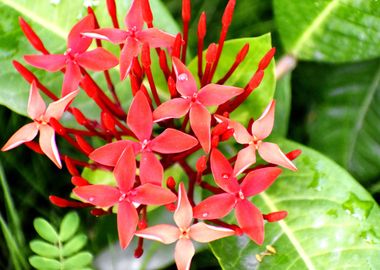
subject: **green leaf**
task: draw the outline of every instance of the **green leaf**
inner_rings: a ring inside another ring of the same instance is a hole
[[[300,59],[333,62],[340,62],[355,61],[374,58],[380,55],[380,3],[376,0],[360,0],[356,1],[348,0],[307,0],[299,1],[275,0],[274,5],[275,17],[280,35],[286,51]]]
[[[59,237],[58,234],[51,224],[49,222],[42,218],[36,218],[34,221],[34,227],[38,234],[44,239],[52,243],[56,243],[59,241]]]
[[[83,234],[79,234],[74,237],[69,241],[63,245],[62,251],[62,255],[65,257],[66,257],[70,256],[83,248],[87,242],[87,236]]]
[[[103,170],[104,169],[97,169],[93,170],[89,168],[84,168],[82,173],[82,177],[89,181],[92,184],[96,184],[116,186],[116,181],[114,176],[112,172]]]
[[[237,54],[243,46],[247,43],[250,45],[250,49],[244,61],[239,66],[233,74],[224,85],[229,85],[239,87],[245,87],[258,67],[258,64],[261,59],[271,48],[271,38],[270,34],[266,34],[259,37],[251,38],[245,38],[229,40],[225,43],[222,54],[214,78],[215,82],[223,77],[227,73],[234,61]],[[251,117],[258,118],[273,97],[275,89],[275,83],[274,66],[273,61],[266,70],[264,78],[260,85],[240,107],[231,114],[234,119],[243,122],[248,122]],[[197,74],[197,57],[190,62],[189,67],[193,75]]]
[[[54,245],[50,244],[40,240],[34,240],[30,242],[30,247],[32,251],[41,256],[45,257],[58,258],[60,254],[60,251],[58,247]]]
[[[75,212],[71,212],[67,214],[66,214],[62,221],[60,228],[60,234],[59,232],[60,241],[64,242],[71,238],[75,233],[77,230],[79,226],[80,220],[78,214]]]
[[[239,237],[229,237],[209,244],[224,270],[234,269],[295,269],[299,270],[310,269],[320,270],[331,269],[380,269],[380,222],[380,211],[378,206],[370,195],[344,170],[328,158],[311,149],[296,143],[282,139],[277,141],[284,152],[295,149],[301,149],[303,153],[295,162],[299,172],[284,171],[274,184],[267,191],[256,196],[253,201],[258,208],[264,213],[282,210],[288,211],[288,216],[285,220],[275,223],[265,223],[265,243],[261,246],[256,245],[245,236]],[[271,256],[264,256],[261,264],[255,259],[256,255],[265,252],[267,244],[273,246],[277,253]]]
[[[92,261],[93,257],[91,253],[87,252],[81,252],[65,260],[63,264],[65,269],[69,270],[70,269],[76,269],[89,265]]]
[[[291,73],[288,73],[282,78],[277,82],[274,98],[276,101],[275,118],[275,122],[274,127],[272,133],[278,136],[286,137],[288,131],[288,127],[291,108]]]
[[[61,267],[61,263],[58,261],[54,259],[51,259],[38,256],[33,256],[29,258],[29,260],[30,264],[37,269],[52,270],[58,270],[62,269]]]
[[[20,28],[18,22],[18,17],[21,16],[27,21],[41,38],[44,43],[46,48],[52,53],[63,53],[66,49],[66,38],[68,33],[71,28],[79,19],[87,14],[86,8],[82,1],[58,1],[57,5],[53,1],[47,0],[39,1],[37,5],[34,1],[14,0],[0,0],[0,14],[2,14],[2,19],[0,23],[0,64],[2,67],[2,71],[0,75],[0,103],[6,106],[19,114],[26,115],[26,108],[29,92],[29,86],[14,69],[11,62],[14,59],[23,62],[22,57],[26,54],[36,54],[37,52],[29,45]],[[160,0],[151,0],[150,2],[154,17],[154,22],[155,26],[174,34],[178,33],[178,28],[174,20]],[[63,75],[59,73],[50,73],[39,70],[33,69],[36,73],[37,77],[50,89],[59,96]],[[89,118],[98,117],[100,112],[98,108],[95,109],[92,101],[82,91],[73,104],[80,108]],[[111,27],[111,21],[108,14],[106,6],[106,1],[93,1],[98,4],[93,5],[99,24],[103,27]],[[116,87],[116,91],[122,96],[129,95],[130,91],[126,91],[130,85],[127,81],[119,82],[116,69],[111,74]],[[124,17],[129,7],[130,1],[117,1],[118,14],[120,25],[123,26]],[[104,42],[105,47],[116,54],[119,52],[118,46],[112,45]],[[101,85],[105,87],[105,84],[102,73],[96,73],[94,76]],[[73,121],[72,117],[67,120]]]
[[[310,70],[312,77],[319,78],[310,82],[310,91],[315,93],[316,99],[309,114],[307,128],[311,146],[328,155],[352,173],[359,181],[367,183],[380,175],[380,130],[379,126],[380,120],[380,60],[356,64],[332,66],[323,65]]]

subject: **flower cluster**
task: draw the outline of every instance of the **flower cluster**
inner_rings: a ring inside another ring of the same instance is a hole
[[[73,27],[68,36],[67,49],[63,54],[50,54],[32,28],[21,18],[20,25],[31,45],[42,54],[25,56],[25,61],[32,66],[51,72],[62,72],[64,76],[62,87],[62,98],[58,97],[42,83],[29,69],[19,62],[14,61],[14,66],[31,85],[28,106],[28,113],[33,122],[22,127],[12,136],[1,150],[6,151],[23,144],[38,153],[44,154],[61,169],[63,159],[66,168],[72,176],[74,201],[50,195],[51,202],[61,207],[88,207],[95,216],[117,213],[118,232],[121,248],[127,248],[134,236],[141,238],[135,253],[137,258],[143,253],[143,238],[154,240],[167,244],[177,241],[174,256],[178,269],[189,269],[191,260],[195,252],[192,241],[205,243],[228,236],[244,234],[259,245],[264,242],[264,223],[277,221],[286,217],[286,211],[264,214],[248,199],[264,191],[275,181],[282,171],[278,166],[297,170],[291,160],[299,156],[299,150],[284,154],[276,144],[264,141],[271,133],[274,122],[275,101],[271,101],[259,119],[249,122],[249,131],[240,123],[229,118],[229,114],[243,102],[260,83],[274,54],[273,48],[265,55],[245,88],[223,85],[245,58],[249,48],[247,43],[238,54],[235,62],[225,76],[216,83],[212,83],[221,55],[235,5],[235,0],[229,0],[222,19],[222,30],[218,44],[211,44],[206,51],[204,66],[202,53],[206,31],[206,14],[201,15],[198,26],[198,81],[186,66],[186,59],[190,14],[190,0],[182,0],[183,34],[171,35],[154,27],[152,14],[148,0],[134,0],[124,20],[125,30],[120,29],[116,15],[116,5],[114,0],[107,0],[107,8],[113,23],[113,28],[100,28],[93,10],[88,7],[88,14]],[[133,99],[126,113],[108,71],[120,66],[120,81],[129,78]],[[81,88],[101,111],[99,120],[88,119],[80,110],[71,104],[76,97]],[[174,212],[175,225],[159,224],[148,226],[147,218],[149,214],[147,207],[152,205],[165,206],[168,211]],[[166,79],[170,99],[162,103],[162,95],[158,92],[151,69],[151,53],[157,53],[160,68]],[[115,185],[91,184],[91,179],[85,179],[80,175],[83,168],[113,172]],[[55,138],[57,134],[83,155],[82,160],[59,153]],[[187,179],[174,179],[170,177],[164,182],[164,171],[178,163],[187,174]],[[227,159],[219,142],[227,141],[245,145],[236,155]],[[108,85],[109,94],[100,87],[87,70],[103,72]],[[78,128],[67,128],[59,121],[64,112],[73,116],[77,122]],[[119,59],[101,46],[103,40],[120,45]],[[195,187],[207,190],[213,194],[200,202],[194,202]],[[229,224],[222,219],[234,209],[237,224]],[[44,94],[53,101],[47,108],[39,92]],[[267,164],[256,165],[256,150]],[[188,164],[190,155],[198,158],[194,167]],[[104,144],[94,150],[94,138]],[[97,47],[89,50],[94,39]],[[39,143],[33,141],[39,131]],[[213,181],[208,180],[211,173]]]

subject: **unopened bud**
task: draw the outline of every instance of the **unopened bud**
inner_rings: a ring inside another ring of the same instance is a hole
[[[151,64],[150,51],[150,49],[148,43],[144,43],[142,47],[141,56],[141,60],[142,64],[145,69],[149,68]]]
[[[138,226],[139,230],[145,229],[147,227],[147,223],[146,220],[141,220],[138,222]]]
[[[211,43],[208,48],[206,54],[206,62],[209,63],[213,63],[215,60],[217,53],[217,45],[215,43]]]
[[[206,33],[206,16],[205,12],[202,12],[202,13],[199,20],[198,25],[198,37],[199,39],[203,39],[205,37]]]
[[[115,127],[116,123],[114,119],[106,112],[102,111],[101,114],[101,122],[103,126],[106,130],[115,131]]]
[[[251,79],[248,85],[248,89],[252,90],[253,89],[257,88],[260,84],[264,76],[264,74],[263,70],[258,70],[260,71],[257,71]]]
[[[265,70],[270,63],[272,59],[273,58],[276,51],[276,48],[272,47],[261,60],[258,67],[259,70]]]
[[[75,135],[75,138],[79,146],[83,151],[84,152],[88,155],[95,150],[94,149],[84,138],[80,137],[82,136]]]
[[[297,150],[294,150],[286,154],[286,156],[289,160],[293,160],[297,158],[300,154],[301,156],[302,151],[299,149],[295,149]]]
[[[166,207],[168,211],[173,212],[176,210],[176,204],[175,203],[171,203],[164,206]]]
[[[167,180],[166,184],[169,189],[174,190],[176,186],[176,182],[174,178],[171,176],[169,176]]]
[[[91,184],[85,179],[79,176],[73,176],[71,179],[72,184],[75,186],[86,186]]]
[[[62,136],[66,134],[66,131],[64,127],[54,118],[50,118],[49,122],[50,126],[54,129],[56,133]]]
[[[207,157],[204,155],[202,156],[197,160],[196,165],[196,169],[198,173],[201,173],[207,169]]]
[[[143,18],[146,23],[147,23],[148,27],[152,27],[153,16],[149,2],[149,0],[142,0],[141,5],[142,3],[142,8]]]
[[[222,23],[223,27],[228,27],[231,23],[235,6],[236,2],[236,0],[230,0],[227,5],[224,12],[222,19]]]
[[[66,166],[67,169],[72,176],[79,176],[80,174],[79,172],[72,161],[68,156],[65,156],[64,159]]]
[[[276,212],[273,212],[268,214],[264,214],[263,217],[263,218],[269,222],[276,222],[281,220],[287,217],[288,213],[285,211],[280,211]]]
[[[88,120],[81,111],[76,108],[73,107],[71,110],[71,111],[74,116],[74,117],[79,124],[82,125],[86,125],[88,122]]]
[[[43,53],[44,54],[48,54],[48,52],[44,46],[41,40],[27,22],[21,17],[19,17],[19,23],[23,32],[32,46],[37,50]]]
[[[182,18],[184,22],[189,22],[191,17],[191,4],[190,0],[182,0]]]
[[[170,76],[168,79],[168,87],[171,97],[175,97],[177,95],[176,84],[176,83],[172,77]]]
[[[220,138],[220,141],[225,141],[229,139],[233,136],[234,132],[234,129],[231,128],[229,129],[225,132],[224,132]]]
[[[214,136],[218,136],[222,134],[227,131],[228,127],[228,123],[229,122],[225,121],[223,122],[222,122],[216,125],[214,129],[212,131],[212,135]]]
[[[236,57],[236,61],[237,63],[241,63],[245,58],[249,50],[249,43],[246,43],[243,47],[239,52]]]

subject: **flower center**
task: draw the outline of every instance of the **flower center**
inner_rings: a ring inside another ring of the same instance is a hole
[[[67,58],[66,59],[66,63],[70,62],[71,61],[75,63],[76,64],[77,64],[76,59],[78,57],[79,53],[74,53],[73,55],[72,50],[71,48],[68,48],[64,54]]]
[[[180,234],[179,238],[181,239],[185,238],[186,239],[190,239],[190,228],[188,228],[184,229],[180,228]]]
[[[149,146],[150,140],[145,139],[145,140],[141,142],[141,150],[149,150]]]
[[[257,151],[260,146],[262,142],[262,140],[260,140],[255,136],[254,135],[252,139],[249,143],[249,144],[254,146]]]
[[[198,93],[194,93],[192,97],[191,98],[191,102],[193,103],[197,101],[197,99]]]
[[[242,200],[246,199],[245,198],[245,197],[242,191],[241,190],[237,193],[237,197]]]

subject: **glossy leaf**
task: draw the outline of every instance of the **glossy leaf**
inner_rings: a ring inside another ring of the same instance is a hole
[[[287,52],[295,56],[300,59],[333,62],[340,62],[355,61],[374,58],[380,55],[380,41],[379,37],[380,29],[380,3],[376,0],[361,0],[357,1],[333,0],[309,0],[299,1],[275,0],[274,5],[275,17],[281,38]]]
[[[49,222],[42,218],[36,218],[33,223],[34,225],[34,227],[38,234],[44,239],[52,243],[56,243],[59,241],[59,237],[58,234],[54,228]]]
[[[276,89],[274,96],[275,101],[276,99],[275,120],[274,127],[271,133],[276,135],[286,137],[288,130],[289,121],[291,108],[291,101],[292,97],[291,88],[291,73],[287,74],[277,82]]]
[[[62,266],[60,262],[54,259],[45,258],[40,256],[33,256],[29,258],[29,260],[30,264],[37,269],[41,269],[58,270],[62,269]]]
[[[284,171],[274,184],[265,192],[255,197],[253,202],[263,213],[267,213],[282,210],[288,211],[288,216],[285,220],[275,223],[265,223],[265,240],[262,246],[256,245],[245,236],[228,238],[217,241],[210,244],[223,269],[275,269],[287,269],[292,270],[315,269],[322,270],[337,266],[341,269],[361,269],[365,268],[376,269],[380,268],[380,259],[378,255],[380,248],[380,226],[378,221],[380,217],[380,211],[378,206],[370,195],[345,171],[329,159],[315,151],[301,145],[285,140],[277,140],[281,147],[286,150],[300,149],[304,152],[295,162],[299,172]],[[258,262],[256,258],[267,249],[269,244],[275,249],[276,254],[269,256],[261,256],[262,262]]]
[[[314,78],[309,85],[309,89],[314,92],[316,96],[315,101],[309,114],[307,128],[311,146],[331,157],[348,170],[361,182],[366,183],[380,176],[380,130],[379,126],[380,120],[380,60],[357,64],[334,66],[323,65],[312,69],[305,73],[306,78]]]
[[[271,48],[271,38],[270,34],[266,34],[259,37],[251,38],[245,38],[230,40],[225,43],[220,61],[214,77],[214,83],[225,75],[233,63],[237,54],[246,43],[249,43],[250,49],[245,59],[224,85],[239,87],[245,87],[256,70],[261,59]],[[265,71],[264,78],[260,85],[240,107],[232,113],[232,118],[246,124],[251,117],[258,118],[263,111],[273,97],[275,88],[274,63],[272,62]],[[193,75],[197,74],[197,57],[190,62],[189,67]]]
[[[53,258],[57,258],[60,256],[60,252],[59,248],[54,245],[50,244],[40,240],[34,240],[30,242],[30,247],[32,251],[41,256],[46,257]]]
[[[79,234],[74,237],[69,241],[63,245],[62,251],[62,255],[66,257],[69,256],[70,256],[83,248],[87,242],[87,236],[84,234]]]
[[[73,236],[77,230],[78,229],[80,220],[78,214],[75,212],[71,212],[67,214],[66,214],[61,223],[59,235],[61,241],[65,242]]]
[[[86,266],[91,263],[91,262],[93,258],[92,254],[88,252],[81,252],[65,260],[63,264],[65,269],[77,269]]]

